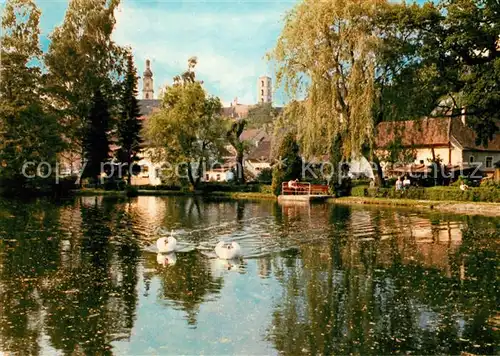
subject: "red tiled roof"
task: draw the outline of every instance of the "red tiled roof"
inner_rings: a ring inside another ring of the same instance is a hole
[[[395,138],[399,137],[403,146],[408,147],[443,146],[447,146],[451,143],[457,144],[461,146],[465,149],[474,150],[500,151],[500,135],[496,134],[487,146],[475,145],[476,134],[471,128],[463,124],[461,118],[424,118],[424,119],[404,121],[388,122],[382,122],[377,127],[377,135],[375,139],[375,145],[380,148],[387,147]]]

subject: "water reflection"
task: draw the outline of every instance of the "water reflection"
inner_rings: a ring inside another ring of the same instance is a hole
[[[107,354],[181,353],[234,354],[324,354],[457,353],[495,354],[499,340],[498,241],[499,219],[477,217],[453,217],[402,210],[339,207],[330,205],[280,206],[271,202],[230,202],[180,198],[141,197],[129,200],[85,197],[57,205],[43,201],[28,203],[0,201],[0,351],[24,354],[64,353]],[[176,239],[188,247],[175,254],[164,255],[149,251],[159,227],[176,231]],[[239,242],[245,255],[244,261],[221,261],[212,257],[211,251],[220,238]]]

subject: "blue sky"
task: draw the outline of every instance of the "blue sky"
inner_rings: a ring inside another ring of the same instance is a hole
[[[122,0],[120,7],[116,14],[117,22],[114,38],[117,43],[132,47],[139,73],[144,72],[146,59],[150,58],[154,75],[155,95],[159,93],[159,88],[172,81],[172,77],[186,68],[187,59],[192,56],[198,56],[197,76],[205,82],[205,87],[211,94],[219,96],[225,104],[237,97],[239,102],[251,104],[256,102],[258,76],[266,74],[272,76],[273,69],[263,56],[274,46],[283,25],[282,19],[286,12],[293,7],[295,0],[203,0]],[[41,42],[45,51],[49,42],[47,37],[54,28],[62,23],[68,0],[35,0],[42,12],[41,25],[42,35]],[[278,94],[275,103],[281,105],[283,98]]]

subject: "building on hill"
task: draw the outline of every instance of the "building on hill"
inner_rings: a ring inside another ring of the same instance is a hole
[[[466,114],[456,118],[426,118],[418,120],[391,122],[383,122],[378,125],[375,144],[379,153],[383,154],[385,148],[399,138],[403,148],[413,150],[415,159],[411,166],[417,169],[421,167],[424,171],[433,157],[438,157],[442,160],[442,164],[453,170],[468,169],[478,167],[488,176],[493,174],[495,169],[495,163],[500,161],[500,135],[496,134],[487,146],[476,144],[476,133],[466,125]]]
[[[238,102],[238,98],[236,98],[231,102],[229,107],[223,107],[222,110],[222,116],[227,118],[238,119],[242,119],[247,118],[249,111],[254,105],[243,104]]]

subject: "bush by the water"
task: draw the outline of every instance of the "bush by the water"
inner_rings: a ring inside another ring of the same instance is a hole
[[[405,190],[397,191],[393,188],[370,188],[367,186],[357,186],[352,189],[351,196],[381,198],[402,199],[433,200],[444,201],[442,200],[461,201],[486,202],[500,202],[500,189],[493,187],[488,187],[470,188],[467,190],[463,191],[456,187],[449,187],[439,186],[427,188],[411,187]]]
[[[281,187],[282,183],[291,180],[299,179],[302,172],[302,160],[299,151],[300,151],[299,146],[293,134],[289,132],[284,138],[279,149],[279,157],[284,164],[276,164],[273,169],[272,176],[272,187],[273,193],[277,196],[281,194]]]
[[[127,197],[136,197],[140,194],[138,194],[138,189],[136,187],[132,186],[127,186],[125,190]]]

